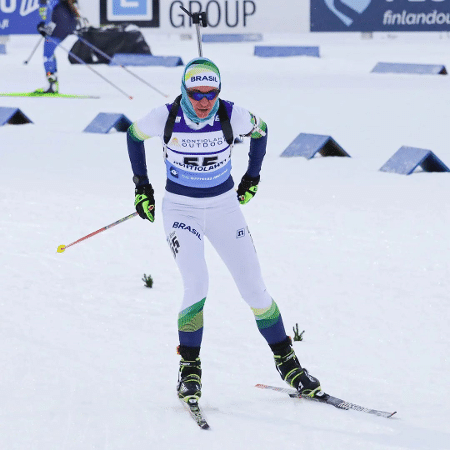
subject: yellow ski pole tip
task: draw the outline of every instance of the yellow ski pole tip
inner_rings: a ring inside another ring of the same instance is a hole
[[[60,245],[59,247],[58,245],[57,252],[59,253],[63,253],[65,250],[65,245]]]

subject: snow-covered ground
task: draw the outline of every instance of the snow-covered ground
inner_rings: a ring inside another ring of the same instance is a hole
[[[379,168],[403,145],[432,150],[445,164],[450,165],[449,127],[450,81],[448,76],[370,74],[378,61],[443,64],[450,69],[450,39],[431,35],[362,40],[357,36],[267,36],[263,44],[320,45],[321,57],[260,58],[253,56],[253,44],[203,44],[204,54],[218,64],[222,72],[223,96],[265,118],[271,132],[258,196],[243,208],[259,254],[267,287],[279,306],[289,333],[297,322],[305,339],[294,344],[301,363],[321,380],[324,391],[364,406],[398,412],[394,419],[387,419],[290,398],[279,393],[254,389],[256,383],[284,386],[275,369],[270,351],[256,328],[252,312],[241,299],[222,262],[209,247],[210,291],[205,310],[202,404],[212,430],[202,432],[183,409],[175,394],[177,371],[177,316],[182,294],[181,279],[164,238],[160,209],[165,180],[160,142],[155,139],[146,143],[150,179],[156,191],[157,207],[155,224],[135,218],[57,254],[57,245],[68,244],[133,212],[134,190],[124,133],[94,134],[82,132],[99,112],[121,112],[133,121],[168,100],[118,67],[93,66],[135,99],[130,100],[85,67],[70,65],[62,48],[57,51],[61,92],[100,95],[98,100],[0,98],[0,106],[20,108],[34,124],[0,127],[0,356],[0,448],[7,450],[279,449],[340,450],[449,449],[450,242],[450,173],[417,173],[407,176],[379,172]],[[45,85],[41,53],[24,66],[38,36],[13,36],[0,60],[0,92],[30,91]],[[280,158],[280,154],[300,132],[331,135],[352,158]],[[173,99],[179,92],[181,67],[128,67]],[[147,36],[153,54],[181,56],[185,63],[197,55],[197,43],[168,36]],[[234,178],[239,179],[246,169],[248,141],[234,149]],[[144,273],[154,278],[154,288],[148,289],[141,280]]]

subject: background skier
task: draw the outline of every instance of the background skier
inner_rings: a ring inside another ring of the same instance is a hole
[[[45,39],[44,46],[44,67],[47,79],[49,84],[47,88],[36,90],[47,93],[57,93],[59,90],[59,86],[57,74],[57,65],[56,58],[54,54],[57,47],[64,39],[75,31],[79,22],[81,27],[86,24],[87,20],[81,17],[76,4],[76,0],[39,0],[40,7],[39,12],[43,21],[37,25],[37,29],[42,36],[46,37],[51,37],[51,39]]]

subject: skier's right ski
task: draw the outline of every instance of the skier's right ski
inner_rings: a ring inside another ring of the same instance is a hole
[[[198,402],[195,398],[190,398],[187,402],[181,399],[180,400],[185,406],[189,412],[191,416],[195,421],[200,428],[205,429],[210,429],[209,425],[204,417],[200,408]]]
[[[273,390],[280,392],[288,394],[292,398],[297,398],[329,404],[337,408],[347,410],[354,410],[367,413],[372,414],[383,417],[389,418],[396,414],[396,411],[392,412],[381,411],[360,406],[340,399],[320,391],[314,397],[302,396],[297,390],[288,388],[281,388],[262,384],[258,384],[254,387]]]

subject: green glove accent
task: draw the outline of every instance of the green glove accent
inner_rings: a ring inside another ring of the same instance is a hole
[[[241,204],[245,204],[247,203],[253,198],[257,191],[258,187],[256,186],[252,186],[246,191],[245,191],[243,195],[238,196],[239,200],[239,201]]]
[[[147,184],[142,186],[137,187],[135,191],[135,200],[134,204],[138,213],[141,218],[149,220],[150,222],[154,222],[155,218],[155,205],[154,192],[151,184]]]
[[[249,202],[256,194],[258,189],[258,184],[260,180],[260,177],[252,178],[244,175],[238,187],[237,192],[238,199],[241,204],[245,204]]]

